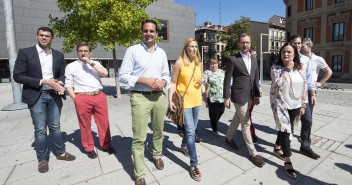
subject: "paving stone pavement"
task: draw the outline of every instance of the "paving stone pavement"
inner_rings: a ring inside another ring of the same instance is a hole
[[[248,153],[239,128],[235,136],[235,140],[240,148],[237,152],[227,147],[224,142],[226,130],[235,111],[233,107],[226,110],[219,123],[220,136],[214,136],[211,131],[207,109],[202,104],[198,126],[199,135],[204,139],[201,143],[196,144],[198,156],[200,163],[199,167],[202,173],[202,182],[193,181],[188,172],[189,159],[181,154],[179,150],[181,139],[178,135],[175,125],[165,118],[163,157],[165,164],[164,170],[160,171],[156,169],[152,162],[152,132],[150,124],[148,130],[145,154],[146,183],[151,185],[198,184],[216,185],[221,184],[251,184],[255,185],[276,184],[305,184],[309,185],[328,184],[348,185],[352,183],[352,112],[351,98],[352,91],[318,90],[318,103],[314,110],[312,134],[313,150],[322,156],[319,160],[314,160],[299,154],[299,144],[296,137],[300,130],[300,125],[295,127],[295,137],[292,141],[292,162],[298,173],[297,179],[291,179],[287,177],[283,169],[283,161],[272,155],[273,145],[276,135],[275,125],[269,103],[269,85],[263,85],[264,95],[261,99],[261,104],[255,107],[253,113],[253,119],[259,140],[255,145],[257,150],[265,158],[266,164],[262,169],[255,166],[248,160]],[[123,185],[134,184],[133,177],[133,165],[131,153],[132,132],[129,93],[128,87],[122,84],[122,98],[114,98],[115,90],[114,79],[103,78],[104,90],[108,96],[109,115],[112,138],[112,145],[118,152],[114,155],[109,155],[97,148],[98,157],[92,160],[87,157],[81,145],[78,122],[76,116],[73,102],[69,97],[64,103],[61,118],[61,129],[65,136],[67,150],[78,158],[73,162],[58,161],[52,153],[48,173],[42,174],[37,171],[37,163],[33,143],[33,126],[28,110],[0,111],[0,184],[116,184]],[[0,84],[0,109],[12,103],[12,91],[10,83]],[[95,145],[98,146],[96,125],[92,123]]]

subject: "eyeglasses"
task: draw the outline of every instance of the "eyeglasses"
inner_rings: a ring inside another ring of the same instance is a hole
[[[240,44],[244,45],[248,45],[252,43],[250,42],[240,42]]]
[[[90,51],[88,50],[79,50],[78,53],[90,53]]]

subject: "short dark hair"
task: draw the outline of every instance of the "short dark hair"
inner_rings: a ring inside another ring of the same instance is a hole
[[[87,46],[88,47],[90,52],[92,51],[92,45],[88,42],[79,42],[76,47],[76,50],[78,53],[78,49],[83,46]]]
[[[292,35],[289,40],[289,42],[294,42],[292,41],[298,38],[300,38],[302,41],[302,36],[298,35]]]
[[[246,37],[247,37],[247,36],[251,39],[249,35],[245,33],[242,33],[239,37],[237,41],[239,44],[241,39],[241,38]]]
[[[48,27],[41,27],[37,29],[37,36],[39,34],[39,30],[40,31],[50,32],[52,37],[53,38],[54,38],[54,34],[53,30]]]
[[[141,30],[143,30],[143,28],[144,24],[149,23],[150,23],[154,24],[156,28],[156,32],[158,32],[158,25],[156,21],[154,20],[148,19],[143,21],[141,26]]]

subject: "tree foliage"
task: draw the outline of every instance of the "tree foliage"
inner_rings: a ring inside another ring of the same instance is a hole
[[[136,40],[140,39],[141,31],[141,22],[149,17],[144,9],[156,0],[77,0],[57,0],[57,4],[61,11],[65,13],[64,17],[59,18],[49,15],[50,21],[49,25],[58,37],[64,37],[63,48],[64,52],[70,52],[79,41],[83,41],[90,42],[95,48],[99,42],[106,50],[114,49],[116,44],[118,45],[127,47],[133,44]]]
[[[227,60],[230,56],[234,55],[239,52],[238,45],[238,40],[240,35],[244,33],[250,36],[251,36],[250,31],[250,24],[251,20],[247,17],[241,16],[239,20],[237,20],[229,26],[229,28],[227,32],[222,33],[221,37],[222,41],[226,43],[226,45],[225,49],[221,52],[222,58],[221,56],[222,60],[223,61]],[[253,38],[251,38],[251,46],[255,48],[255,43]],[[224,69],[225,67],[226,69],[226,62],[222,62],[220,67]]]

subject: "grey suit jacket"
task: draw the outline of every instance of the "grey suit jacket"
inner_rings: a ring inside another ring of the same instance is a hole
[[[38,52],[35,46],[27,48],[20,49],[18,53],[14,68],[13,76],[15,81],[19,83],[23,84],[22,98],[22,102],[27,104],[32,105],[36,103],[40,95],[41,86],[40,85],[40,80],[43,79],[42,75],[42,71],[40,62]],[[54,78],[60,81],[65,82],[65,76],[64,74],[65,70],[65,66],[64,57],[63,53],[56,50],[52,49],[53,63],[52,68],[53,66],[53,74]]]
[[[239,53],[234,56],[231,56],[227,62],[227,66],[225,74],[224,85],[223,93],[224,99],[229,99],[231,91],[231,101],[239,104],[243,104],[251,100],[255,97],[260,97],[259,86],[259,71],[257,61],[255,57],[251,55],[251,70],[250,74],[249,74],[242,57],[240,53]],[[232,77],[232,85],[230,84]]]

